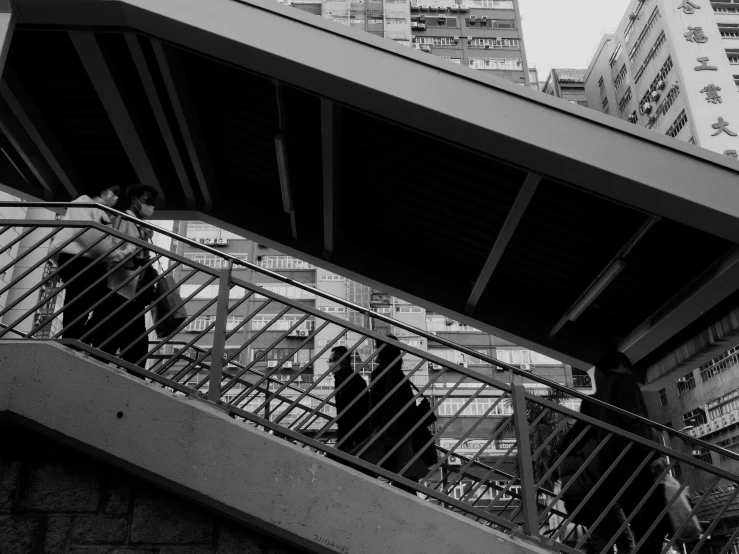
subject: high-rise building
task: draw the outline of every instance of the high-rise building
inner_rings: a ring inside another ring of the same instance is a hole
[[[585,89],[585,75],[586,71],[583,69],[572,69],[552,68],[545,82],[542,87],[541,91],[545,93],[568,101],[583,106],[588,107],[587,96]]]
[[[739,79],[739,50],[736,45],[739,27],[739,13],[732,3],[713,3],[706,0],[632,0],[615,32],[603,36],[586,73],[585,85],[589,107],[684,141],[736,158],[739,147],[739,94],[736,83]]]
[[[319,15],[334,22],[363,30],[441,57],[455,63],[478,69],[509,80],[539,90],[538,74],[535,67],[528,64],[525,52],[518,0],[470,0],[465,3],[456,3],[452,0],[368,0],[355,2],[338,0],[319,2],[312,0],[278,0],[299,9]]]
[[[525,52],[518,0],[470,0],[465,3],[455,3],[451,0],[412,0],[410,4],[411,29],[414,47],[456,63],[487,72],[517,83],[538,88],[538,77],[530,72]]]

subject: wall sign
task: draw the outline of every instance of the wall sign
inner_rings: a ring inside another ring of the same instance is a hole
[[[735,159],[739,159],[739,155],[737,152],[737,150],[726,150],[722,153],[725,155]]]
[[[708,66],[707,63],[710,59],[707,57],[700,57],[696,59],[702,64],[699,66],[694,67],[695,71],[718,71],[718,67],[714,66]]]
[[[723,132],[727,133],[729,136],[736,137],[737,134],[728,129],[729,122],[725,121],[722,117],[719,117],[717,123],[712,124],[712,128],[718,130],[710,136],[715,136],[719,135]]]
[[[715,104],[722,103],[722,97],[717,93],[723,89],[715,84],[709,84],[699,91],[702,93],[706,93],[706,102]]]
[[[704,43],[708,42],[708,38],[703,31],[702,27],[696,27],[688,26],[688,31],[683,34],[688,42]]]
[[[677,9],[682,9],[685,14],[694,14],[696,9],[701,9],[701,7],[694,3],[690,0],[683,0],[683,2],[679,5]]]

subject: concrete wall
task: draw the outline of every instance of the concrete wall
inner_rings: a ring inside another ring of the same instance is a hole
[[[298,550],[192,502],[167,492],[138,478],[73,449],[45,435],[21,426],[9,417],[0,421],[4,441],[0,442],[0,552],[6,554],[40,552],[47,554],[83,553],[90,554],[116,553],[157,554],[297,554]]]
[[[53,343],[9,342],[0,343],[0,412],[8,411],[54,432],[104,460],[239,521],[262,529],[264,533],[314,552],[390,553],[407,554],[457,551],[462,544],[466,553],[488,553],[493,549],[499,554],[545,551],[478,524],[229,417],[222,411],[199,400],[180,398],[155,385],[149,385],[114,368],[96,362]]]

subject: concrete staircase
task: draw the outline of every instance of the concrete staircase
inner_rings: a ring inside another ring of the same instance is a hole
[[[31,341],[3,341],[0,345],[0,414],[66,441],[72,447],[218,513],[301,550],[316,552],[419,554],[463,552],[469,554],[496,552],[501,554],[526,553],[543,554],[547,550],[483,526],[269,434],[251,425],[232,419],[219,408],[201,400],[177,395],[53,342]],[[251,552],[245,543],[243,552]]]

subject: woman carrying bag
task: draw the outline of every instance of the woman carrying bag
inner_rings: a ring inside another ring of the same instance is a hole
[[[92,346],[98,346],[108,341],[102,348],[103,351],[114,355],[125,350],[121,358],[131,363],[139,363],[140,367],[145,367],[145,358],[148,353],[148,340],[144,310],[151,299],[152,293],[144,293],[129,302],[136,294],[143,276],[145,285],[147,271],[145,270],[132,279],[128,280],[149,258],[149,250],[142,250],[131,260],[108,277],[107,286],[110,291],[117,291],[95,312],[100,316],[94,316],[90,323],[90,328],[121,307],[116,314],[93,331]],[[149,219],[154,213],[153,203],[157,196],[156,190],[146,185],[135,185],[127,188],[125,205],[127,214],[137,219]],[[143,241],[149,241],[154,233],[150,229],[138,226],[135,222],[125,218],[119,218],[113,226],[121,232]],[[138,249],[137,245],[126,242],[119,250],[129,255]],[[119,243],[124,241],[120,239],[114,239]]]

